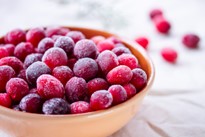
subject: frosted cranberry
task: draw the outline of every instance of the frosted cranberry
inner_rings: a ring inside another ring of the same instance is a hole
[[[3,106],[9,108],[11,107],[12,101],[10,97],[7,93],[0,93],[0,106]]]
[[[37,95],[38,91],[37,93],[37,88],[33,88],[29,90],[29,93],[36,93]]]
[[[73,71],[76,76],[84,78],[86,80],[88,80],[95,77],[97,75],[98,71],[98,66],[95,60],[94,60],[90,58],[83,58],[81,59],[80,59],[74,64]]]
[[[127,83],[131,80],[133,75],[131,69],[128,67],[124,65],[121,65],[117,66],[118,67],[112,69],[107,75],[106,77],[107,81],[111,84],[123,84]]]
[[[107,38],[107,40],[113,42],[111,43],[118,44],[123,42],[118,38],[114,36],[110,36],[112,37]]]
[[[104,41],[105,39],[105,37],[101,36],[95,36],[90,39],[97,45],[100,41]]]
[[[44,74],[50,74],[51,72],[50,68],[44,63],[39,61],[38,61],[34,63],[29,66],[26,70],[26,77],[28,82],[33,85],[36,85],[36,81],[38,77]]]
[[[79,41],[78,41],[75,46],[74,49],[74,55],[78,58],[82,58],[87,57],[92,58],[96,58],[97,52],[97,48],[94,42],[90,40],[86,39],[84,39]]]
[[[73,70],[74,65],[77,61],[77,59],[75,58],[70,58],[72,59],[68,59],[68,63],[67,64],[69,67],[70,68]]]
[[[68,103],[64,100],[60,98],[51,98],[53,99],[48,100],[43,104],[43,108],[42,109],[43,113],[47,115],[53,115],[64,114],[68,114],[70,111],[70,107]]]
[[[73,40],[69,37],[65,36],[62,36],[58,38],[55,42],[54,47],[58,47],[63,49],[68,55],[72,53],[73,51],[73,50],[75,44]]]
[[[26,76],[26,70],[24,69],[22,69],[17,76],[17,77],[25,80],[26,81],[27,81]]]
[[[62,98],[64,97],[64,93],[65,93],[63,85],[59,80],[52,76],[47,74],[44,74],[39,77],[38,76],[37,83],[37,89],[38,93],[42,98],[47,99],[58,97],[56,98]]]
[[[18,58],[14,57],[5,57],[1,59],[0,60],[0,66],[5,65],[11,66],[14,70],[15,70],[15,71],[17,75],[22,68],[23,70],[23,64]]]
[[[4,92],[5,90],[6,83],[13,77],[15,76],[15,72],[10,66],[4,65],[5,66],[0,66],[0,92]]]
[[[90,106],[92,110],[101,110],[106,109],[110,107],[111,107],[113,100],[112,94],[106,90],[99,90],[95,92],[91,95],[90,102]]]
[[[198,48],[198,44],[200,41],[199,35],[198,37],[196,34],[187,34],[185,35],[184,36],[182,40],[182,43],[187,47],[192,49],[197,48]]]
[[[52,48],[54,45],[54,40],[50,38],[45,38],[43,39],[39,42],[37,50],[39,53],[43,53],[50,48]]]
[[[137,92],[136,89],[132,84],[129,83],[124,85],[123,86],[126,91],[128,99],[129,99],[134,96]]]
[[[118,60],[120,65],[125,65],[129,67],[131,69],[137,68],[138,66],[138,61],[136,57],[134,55],[130,54],[123,54],[119,56],[118,55]]]
[[[129,82],[135,86],[136,90],[138,90],[138,91],[145,87],[145,86],[147,83],[147,75],[145,71],[139,68],[134,69],[132,70],[133,74],[132,80]]]
[[[116,105],[121,103],[127,100],[127,94],[125,89],[120,85],[113,85],[109,87],[108,91],[112,94],[113,98],[113,105]]]
[[[177,51],[171,48],[170,48],[166,47],[168,48],[164,48],[161,50],[161,54],[162,56],[167,62],[174,63],[176,62],[178,55]]]
[[[10,56],[9,55],[8,51],[3,47],[0,47],[0,59],[6,57]]]
[[[87,97],[87,85],[86,81],[83,78],[73,77],[66,83],[65,90],[66,96],[69,102],[82,101],[86,99]]]
[[[6,92],[10,95],[11,99],[18,102],[19,101],[26,95],[29,93],[29,87],[26,81],[20,78],[12,78],[7,82],[6,87]]]
[[[162,16],[163,15],[163,11],[162,13],[161,9],[155,9],[151,10],[149,15],[151,20],[152,19],[153,19],[158,16]]]
[[[85,39],[85,36],[82,32],[78,31],[71,31],[67,33],[66,36],[68,36],[72,38],[75,43],[79,41],[80,40]]]
[[[13,44],[7,44],[3,47],[6,49],[10,56],[13,56],[15,47]]]
[[[20,29],[15,29],[7,33],[5,37],[4,38],[6,43],[8,43],[16,45],[20,43],[20,42],[24,42],[25,40],[26,35],[25,31],[24,31]]]
[[[117,57],[113,52],[107,50],[102,52],[98,55],[96,62],[97,61],[98,64],[103,73],[106,74],[112,69],[117,66],[118,66],[119,63]]]
[[[95,91],[100,90],[107,90],[109,86],[109,85],[105,79],[101,78],[95,78],[91,80],[87,83],[88,87],[89,96],[91,96]]]
[[[164,34],[168,34],[170,29],[171,29],[171,25],[167,20],[160,16],[156,17],[154,19],[155,26],[158,32]]]
[[[118,56],[122,54],[131,54],[131,52],[128,48],[120,46],[121,47],[116,47],[111,51],[113,52]]]
[[[41,28],[32,28],[34,29],[30,29],[27,33],[26,36],[26,40],[32,44],[33,46],[37,47],[39,42],[44,38],[46,37],[44,30]]]
[[[16,111],[21,111],[20,107],[18,106],[20,105],[16,105],[12,106],[12,109]]]
[[[105,41],[101,41],[97,44],[97,48],[99,52],[101,52],[107,50],[111,50],[116,46],[113,44],[114,43],[108,40],[103,40]]]
[[[91,111],[90,106],[90,104],[84,101],[78,101],[76,102],[75,102],[70,105],[71,113],[72,114],[77,114],[89,112]]]
[[[42,104],[43,102],[41,98],[38,94],[32,93],[30,94],[29,94],[23,97],[20,102],[19,106],[22,111],[27,112],[33,113],[37,113],[41,112]]]
[[[73,75],[74,75],[72,71],[69,67],[65,66],[57,66],[59,67],[55,67],[52,72],[52,75],[58,79],[59,80],[60,80],[63,85],[65,85],[69,79],[73,77]]]
[[[44,54],[42,58],[42,61],[45,63],[52,69],[58,66],[66,65],[67,64],[67,60],[68,60],[67,56],[64,50],[60,48],[56,47],[55,47],[48,49]]]
[[[68,28],[58,27],[48,27],[45,32],[47,37],[51,37],[55,35],[62,35],[63,36],[67,34],[70,30]]]
[[[34,62],[41,61],[43,54],[38,53],[34,53],[29,55],[25,58],[24,63],[24,67],[27,68],[32,64],[33,64]]]
[[[134,40],[145,49],[148,49],[149,40],[145,37],[139,37]]]

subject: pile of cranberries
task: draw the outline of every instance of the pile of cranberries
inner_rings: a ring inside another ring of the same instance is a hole
[[[16,29],[7,33],[1,40],[0,49],[0,105],[9,108],[19,111],[49,115],[60,114],[77,114],[106,109],[124,102],[132,97],[137,93],[144,88],[147,82],[147,76],[144,70],[141,69],[138,60],[124,44],[118,39],[114,37],[106,38],[102,36],[95,36],[89,39],[80,31],[72,31],[66,28],[60,27],[49,27],[47,28],[33,28],[26,31],[20,29]]]

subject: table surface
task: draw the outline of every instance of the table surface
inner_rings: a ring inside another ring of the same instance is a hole
[[[204,29],[205,19],[205,0],[174,0],[170,1],[158,0],[126,0],[128,1],[118,0],[101,1],[95,0],[28,0],[0,0],[0,33],[1,35],[14,28],[27,28],[35,26],[62,25],[83,26],[107,30],[126,38],[133,39],[138,36],[147,36],[150,40],[148,52],[152,58],[156,68],[156,77],[155,82],[151,90],[141,106],[140,110],[132,120],[123,128],[111,136],[112,137],[193,137],[203,137],[205,133],[205,60],[205,33]],[[162,8],[166,17],[171,23],[172,27],[171,32],[169,36],[160,35],[155,30],[153,25],[149,19],[148,14],[151,9],[157,7]],[[200,36],[202,40],[200,44],[200,48],[196,50],[190,50],[185,48],[181,43],[181,39],[184,33],[194,32]],[[179,53],[179,57],[177,63],[173,65],[165,62],[160,55],[160,49],[167,46],[175,48]],[[0,137],[6,136],[0,130]]]

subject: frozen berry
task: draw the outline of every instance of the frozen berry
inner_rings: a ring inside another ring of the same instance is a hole
[[[0,93],[0,106],[3,106],[9,108],[11,107],[12,101],[10,97],[7,93]]]
[[[158,16],[162,16],[163,14],[162,10],[160,9],[154,9],[150,11],[150,16],[149,14],[151,20],[152,19],[153,19]]]
[[[44,53],[44,54],[42,58],[43,63],[44,62],[52,69],[58,66],[67,65],[67,61],[68,59],[66,54],[64,50],[60,48],[56,47],[54,47],[49,49]]]
[[[68,28],[58,27],[48,27],[45,32],[47,37],[51,37],[55,35],[62,35],[63,36],[67,34],[70,30]]]
[[[11,99],[18,102],[19,101],[26,95],[29,93],[29,87],[26,81],[20,78],[12,78],[7,82],[6,87],[6,92],[10,95]]]
[[[87,57],[92,58],[96,58],[97,52],[97,48],[94,42],[90,40],[86,39],[84,39],[79,41],[78,41],[75,46],[74,49],[74,55],[78,58],[83,58]]]
[[[74,64],[73,71],[76,76],[84,78],[86,80],[88,80],[95,77],[97,75],[98,71],[98,66],[95,60],[94,60],[90,58],[83,58],[81,59],[80,59]]]
[[[103,73],[106,74],[112,69],[118,65],[119,63],[117,57],[112,51],[107,50],[102,52],[98,55],[96,62],[97,61],[98,64]]]
[[[22,61],[24,61],[24,60],[26,57],[28,55],[34,52],[35,52],[35,50],[32,44],[28,42],[23,42],[19,44],[15,47],[14,54],[14,55]]]
[[[88,95],[87,94],[87,85],[86,81],[83,78],[73,77],[66,83],[65,90],[66,96],[69,102],[82,101],[86,99]]]
[[[90,104],[84,101],[78,101],[76,102],[75,102],[70,105],[71,113],[72,114],[77,114],[89,112],[91,111],[90,106]]]
[[[66,36],[68,36],[72,38],[75,43],[79,41],[80,40],[85,39],[85,36],[82,32],[78,31],[71,31],[67,33]]]
[[[101,52],[107,50],[111,50],[115,47],[114,43],[108,40],[103,40],[105,41],[101,41],[97,44],[97,48],[99,52]]]
[[[5,57],[9,56],[9,54],[7,50],[3,47],[0,47],[0,59]]]
[[[68,114],[70,111],[70,106],[64,99],[58,98],[53,98],[49,100],[48,100],[44,103],[42,108],[42,112],[47,115],[53,115],[64,114]]]
[[[100,41],[104,41],[105,39],[105,37],[101,36],[95,36],[90,39],[97,45]]]
[[[161,54],[163,58],[167,61],[171,63],[175,63],[177,59],[177,55],[178,57],[177,51],[171,48],[167,47],[165,49],[164,47],[161,51]]]
[[[17,76],[17,77],[25,80],[26,81],[27,81],[26,76],[26,70],[24,69],[22,69]]]
[[[95,91],[100,90],[107,90],[109,86],[109,85],[105,79],[101,78],[95,78],[91,80],[86,84],[88,84],[88,88],[89,96],[91,96]]]
[[[138,90],[138,91],[145,87],[145,86],[147,82],[147,75],[145,71],[139,68],[134,69],[132,70],[133,74],[132,80],[129,82],[135,86],[136,90]]]
[[[70,68],[73,70],[74,65],[77,61],[77,59],[75,58],[70,58],[69,60],[68,58],[68,63],[67,64],[69,67]]]
[[[158,32],[164,34],[168,34],[171,28],[171,25],[167,20],[160,16],[156,17],[154,19],[155,26]]]
[[[52,75],[58,79],[59,80],[60,80],[63,85],[65,85],[69,79],[73,77],[73,75],[74,75],[72,71],[69,67],[65,66],[57,66],[59,67],[55,67],[52,72]]]
[[[24,67],[27,68],[32,64],[33,64],[34,62],[41,61],[43,54],[38,53],[34,53],[29,55],[25,58],[24,63]]]
[[[106,77],[107,81],[111,84],[123,84],[127,83],[131,80],[133,75],[131,69],[128,67],[124,65],[120,65],[114,68],[108,73]]]
[[[114,36],[110,36],[112,37],[107,38],[107,40],[113,42],[111,43],[118,44],[123,42],[118,38]]]
[[[130,54],[123,54],[119,56],[118,55],[118,60],[120,65],[125,65],[129,67],[131,69],[137,68],[138,66],[138,61],[136,57],[134,55]]]
[[[25,40],[26,35],[25,31],[24,31],[20,29],[15,29],[13,30],[9,32],[8,32],[4,38],[6,43],[17,45],[18,44],[21,42],[24,42]]]
[[[51,72],[50,68],[44,63],[39,61],[38,61],[34,63],[29,66],[26,70],[26,77],[28,82],[33,85],[36,85],[36,81],[40,75],[41,76],[43,74],[50,74]]]
[[[31,43],[34,47],[37,47],[39,42],[44,38],[46,37],[44,30],[41,28],[32,28],[34,29],[30,29],[27,33],[26,36],[26,40]]]
[[[145,49],[148,49],[149,40],[145,37],[139,37],[134,40]]]
[[[121,103],[127,100],[127,94],[125,89],[120,85],[113,85],[109,87],[108,91],[112,94],[113,98],[113,105],[116,105]]]
[[[37,88],[33,88],[29,90],[29,93],[36,93],[37,95],[38,91],[37,93]]]
[[[20,102],[19,106],[22,111],[27,112],[33,113],[37,113],[41,112],[42,104],[43,103],[41,98],[38,94],[34,93],[30,93],[32,94],[29,94],[23,97]]]
[[[136,89],[132,84],[129,83],[124,85],[123,86],[126,91],[128,99],[129,99],[134,96],[137,92]]]
[[[43,39],[39,42],[37,50],[38,52],[43,54],[43,52],[44,54],[47,49],[48,51],[48,49],[53,47],[54,45],[54,40],[50,38],[45,38]]]
[[[14,55],[14,51],[15,47],[13,44],[5,44],[4,48],[6,49],[10,56],[13,56]]]
[[[128,48],[120,46],[119,47],[115,47],[112,51],[113,52],[118,56],[125,53],[126,54],[131,54],[131,52]]]
[[[198,44],[200,41],[200,39],[198,35],[194,34],[188,34],[184,35],[184,36],[182,40],[182,43],[187,47],[192,49],[197,48],[198,48]]]
[[[69,37],[65,36],[62,36],[58,38],[55,42],[54,47],[58,47],[63,49],[67,54],[68,55],[72,53],[73,51],[74,46],[75,44],[73,40]]]
[[[90,102],[90,106],[92,110],[101,110],[106,109],[110,107],[111,107],[113,100],[112,94],[106,90],[99,90],[95,92],[91,95]]]

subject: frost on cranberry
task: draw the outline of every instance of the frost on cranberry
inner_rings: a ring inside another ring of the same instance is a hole
[[[29,93],[29,87],[26,81],[20,78],[12,78],[7,82],[6,87],[6,91],[10,96],[12,100],[17,102],[21,100],[23,97]]]
[[[88,87],[88,92],[90,97],[95,91],[100,90],[107,90],[109,86],[108,82],[104,79],[102,78],[95,78],[91,80],[87,83]]]
[[[24,42],[26,38],[25,39],[26,35],[25,31],[24,31],[20,29],[15,29],[7,33],[5,37],[4,38],[5,42],[7,43],[16,45],[20,43],[20,42]]]
[[[65,91],[64,88],[63,84],[57,79],[56,78],[52,76],[47,74],[44,74],[39,77],[38,76],[37,83],[37,89],[38,93],[43,99],[58,98],[63,98],[64,96]]]
[[[126,91],[128,99],[129,99],[134,96],[137,92],[136,89],[132,84],[129,83],[124,85],[123,86]]]
[[[55,42],[54,47],[58,47],[63,49],[67,54],[68,55],[72,54],[75,43],[74,42],[70,37],[64,36],[62,36],[58,38],[57,39]]]
[[[99,90],[95,92],[91,95],[90,102],[90,106],[92,110],[101,110],[106,109],[110,107],[111,107],[113,100],[112,94],[106,90]]]
[[[127,94],[125,89],[120,85],[113,85],[109,87],[108,91],[112,94],[113,98],[113,105],[116,105],[121,103],[127,100]]]
[[[0,59],[5,57],[9,56],[9,54],[7,50],[3,47],[0,47]]]
[[[44,30],[41,28],[34,28],[32,29],[31,29],[27,32],[26,37],[27,42],[29,42],[35,47],[37,47],[39,42],[44,38],[46,37]]]
[[[129,67],[131,69],[137,68],[138,66],[138,61],[136,57],[134,55],[130,54],[123,54],[119,56],[118,55],[118,60],[120,65],[125,65]]]
[[[142,89],[146,86],[147,82],[147,75],[145,71],[139,68],[134,69],[132,70],[133,74],[132,80],[129,82],[134,85],[137,91],[141,90]]]
[[[105,37],[101,36],[95,36],[90,39],[97,45],[100,41],[104,41],[105,39]]]
[[[70,105],[71,113],[72,114],[77,114],[89,112],[91,111],[90,106],[90,104],[84,101],[78,101],[76,102],[75,102]]]
[[[106,77],[107,81],[111,84],[123,84],[127,83],[131,80],[133,75],[132,70],[128,67],[124,65],[120,65],[114,68],[108,73]]]
[[[12,101],[10,97],[7,93],[0,93],[0,106],[3,106],[9,108],[11,107]]]
[[[134,40],[145,49],[149,49],[148,48],[149,41],[148,38],[144,37],[139,37]]]
[[[56,47],[55,47],[48,49],[44,54],[42,58],[42,61],[48,65],[51,69],[53,69],[58,66],[67,65],[67,63],[68,59],[66,54],[64,50],[60,48]]]
[[[102,52],[98,55],[97,60],[96,60],[101,70],[104,74],[106,74],[112,69],[117,66],[118,66],[119,63],[117,57],[112,51],[106,50]]]
[[[165,47],[167,48],[163,48],[161,51],[161,54],[162,56],[167,62],[174,63],[176,62],[178,55],[177,51],[171,48]]]
[[[65,85],[69,79],[73,77],[74,75],[72,71],[69,67],[65,66],[57,66],[59,67],[55,67],[52,72],[52,75],[58,79],[59,80],[60,80],[63,85]]]
[[[63,36],[67,34],[70,30],[68,28],[58,27],[47,27],[47,28],[45,32],[47,37],[51,37],[55,35],[62,35]]]
[[[70,111],[70,107],[68,103],[64,100],[60,98],[53,98],[49,100],[48,100],[45,102],[44,103],[42,108],[42,112],[47,115],[55,115],[64,114],[68,114]]]
[[[69,59],[68,60],[68,64],[67,62],[68,67],[72,69],[73,70],[74,65],[77,61],[77,59],[75,58],[71,58]]]
[[[150,16],[149,14],[151,20],[152,19],[153,19],[158,16],[162,16],[163,14],[162,10],[160,9],[154,9],[150,11]]]
[[[75,75],[76,76],[84,78],[86,80],[92,79],[93,78],[97,75],[98,71],[98,66],[95,60],[94,60],[90,58],[84,58],[80,59],[74,64],[73,71]]]
[[[10,56],[13,56],[14,55],[14,51],[15,47],[13,44],[5,44],[3,47],[6,49]]]
[[[86,81],[83,78],[73,77],[66,83],[65,90],[66,96],[68,101],[72,103],[73,102],[80,101],[84,101],[88,96],[87,85]]]
[[[198,45],[200,41],[200,39],[198,35],[190,33],[191,34],[188,34],[184,35],[182,39],[182,43],[188,48],[193,49],[198,48]]]
[[[114,47],[116,48],[112,49],[112,53],[113,52],[118,56],[120,56],[122,54],[131,54],[131,52],[128,48],[121,46],[117,46],[119,47]]]
[[[103,40],[105,41],[101,41],[97,44],[97,48],[99,52],[101,52],[107,50],[111,50],[115,47],[114,43],[108,40]]]
[[[78,31],[71,31],[67,33],[66,36],[71,37],[75,43],[79,41],[80,40],[85,39],[85,36],[82,32]]]
[[[94,58],[92,59],[96,58],[97,52],[97,48],[95,44],[92,40],[84,39],[79,41],[78,41],[75,46],[74,49],[74,55],[78,58],[86,58],[84,57]]]
[[[30,93],[32,94],[29,94],[23,97],[20,102],[19,106],[22,111],[26,112],[35,113],[39,113],[41,112],[42,104],[43,103],[42,99],[39,95],[35,93]]]
[[[164,34],[168,34],[171,28],[171,25],[167,20],[160,16],[156,17],[154,19],[155,26],[158,32]]]
[[[50,38],[45,38],[41,40],[38,45],[37,50],[38,52],[43,54],[43,52],[44,54],[47,49],[48,51],[48,49],[53,47],[54,45],[54,40]]]
[[[38,77],[44,74],[50,74],[51,72],[50,68],[44,63],[39,61],[38,61],[34,63],[29,66],[26,70],[26,77],[28,82],[33,85],[36,85],[36,81]]]
[[[34,62],[41,61],[43,54],[38,53],[34,53],[29,55],[25,58],[24,63],[24,67],[27,68],[32,64],[33,64]]]

